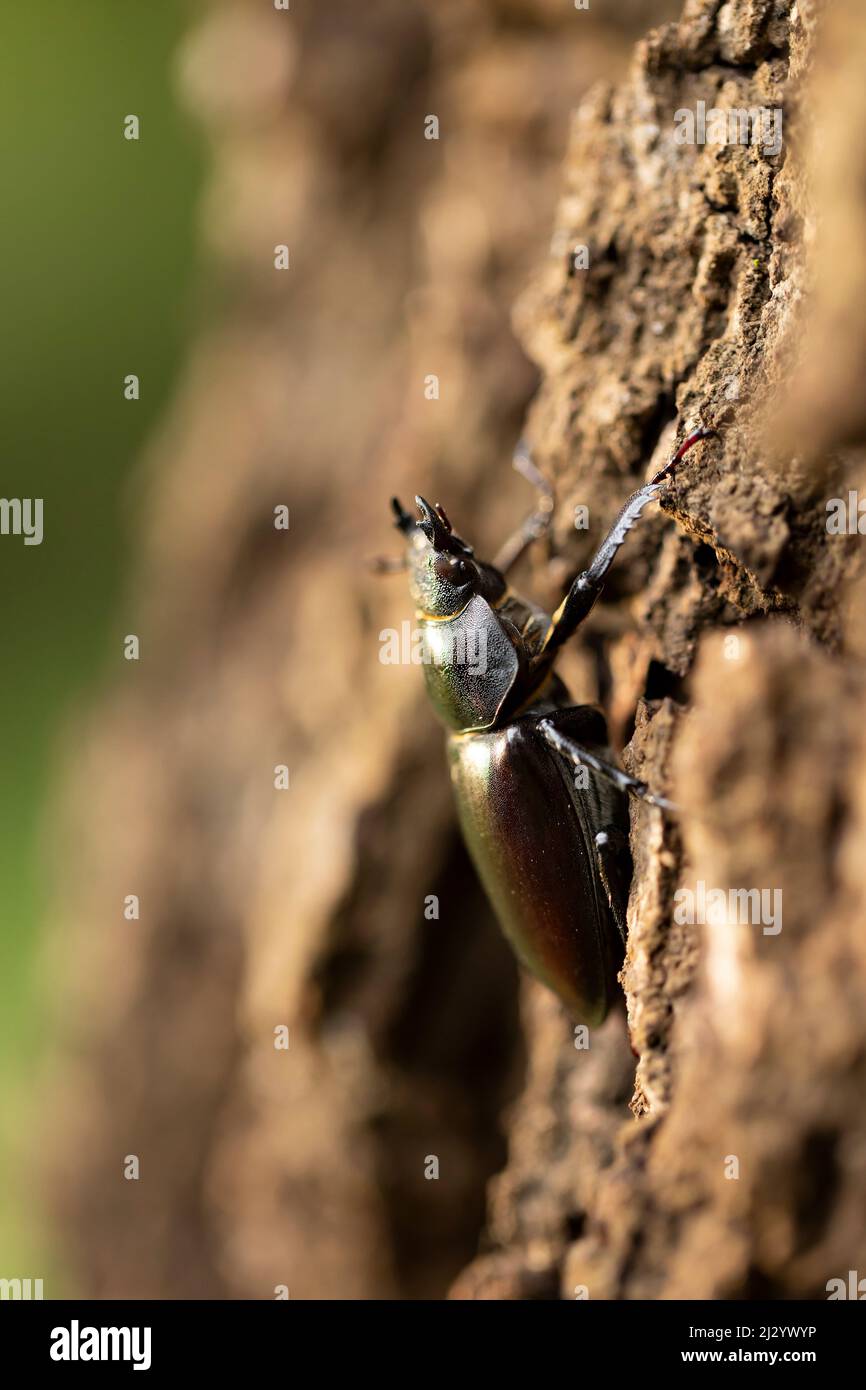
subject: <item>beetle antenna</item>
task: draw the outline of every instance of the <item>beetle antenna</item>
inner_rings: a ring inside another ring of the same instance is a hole
[[[554,488],[548,479],[542,474],[533,461],[530,448],[527,441],[521,438],[516,446],[512,461],[513,468],[540,493],[543,499],[539,506],[540,512],[551,513],[554,507],[555,495]]]
[[[371,573],[381,576],[406,571],[407,563],[404,557],[397,557],[377,556],[368,558],[365,565]]]
[[[512,465],[521,476],[537,489],[539,496],[535,511],[527,518],[516,532],[505,541],[493,560],[493,566],[506,576],[533,543],[543,537],[551,525],[555,503],[555,492],[551,483],[541,473],[533,462],[527,440],[521,439],[518,443],[513,456]]]

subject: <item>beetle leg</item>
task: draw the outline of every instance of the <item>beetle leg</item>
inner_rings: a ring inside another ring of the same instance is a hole
[[[631,860],[628,839],[622,830],[613,825],[596,833],[595,842],[597,865],[615,924],[625,944],[627,935],[626,911],[630,878]]]
[[[576,767],[587,767],[610,781],[622,791],[634,796],[659,809],[676,812],[680,809],[666,797],[653,793],[646,783],[634,777],[564,735],[547,719],[541,719],[537,726],[543,737],[559,754]]]
[[[661,485],[695,443],[717,432],[709,428],[701,428],[686,438],[669,462],[627,500],[600,546],[589,567],[576,577],[568,593],[555,614],[542,651],[547,656],[566,641],[590,612],[603,587],[603,581],[627,535],[637,522],[645,506],[660,494]]]
[[[536,488],[540,495],[536,509],[506,541],[500,549],[492,562],[494,568],[506,575],[534,542],[542,537],[548,530],[552,519],[555,503],[554,489],[534,465],[526,441],[520,440],[513,458],[513,467]]]

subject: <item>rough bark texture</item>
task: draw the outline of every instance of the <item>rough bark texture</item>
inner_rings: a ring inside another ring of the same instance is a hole
[[[618,85],[594,86],[566,131],[569,111],[599,71],[615,69],[625,35],[551,3],[332,3],[298,15],[275,43],[272,19],[242,4],[215,9],[180,56],[185,90],[213,125],[216,169],[202,224],[232,296],[204,337],[148,469],[143,551],[126,629],[141,634],[143,661],[124,670],[83,730],[63,822],[70,837],[58,913],[71,965],[62,1003],[69,1024],[51,1134],[63,1133],[63,1170],[49,1179],[76,1285],[91,1296],[329,1296],[574,1297],[822,1296],[826,1280],[862,1264],[866,991],[862,875],[866,766],[860,711],[866,653],[858,538],[827,535],[824,501],[857,484],[866,432],[863,374],[865,25],[856,3],[697,0],[640,42]],[[364,558],[389,544],[383,505],[390,492],[433,492],[481,549],[492,549],[528,502],[506,463],[539,376],[525,432],[557,490],[556,527],[520,584],[552,605],[635,484],[668,455],[677,422],[717,425],[628,546],[586,635],[561,665],[576,698],[601,701],[628,766],[682,804],[678,823],[643,807],[633,812],[634,875],[623,1008],[579,1050],[557,1001],[518,975],[482,901],[455,831],[439,736],[423,703],[418,668],[381,665],[378,632],[410,615],[402,583],[368,577]],[[782,107],[783,151],[675,144],[674,112],[702,100],[723,107]],[[782,890],[784,929],[675,923],[673,891],[696,884]],[[666,5],[619,7],[625,24],[663,17]],[[290,244],[292,272],[272,270],[272,246]],[[142,920],[125,924],[119,904],[139,893]],[[272,529],[275,504],[291,505],[291,532]],[[127,1153],[140,1155],[143,1181],[123,1181]],[[516,314],[519,348],[506,313],[535,265]],[[439,143],[421,137],[429,112],[441,117]],[[274,765],[290,766],[291,790],[274,790]],[[589,269],[573,269],[573,245],[589,247]],[[576,503],[589,507],[589,531],[572,526]],[[440,376],[440,399],[423,398],[428,373]],[[277,1025],[290,1026],[289,1051],[273,1048]]]

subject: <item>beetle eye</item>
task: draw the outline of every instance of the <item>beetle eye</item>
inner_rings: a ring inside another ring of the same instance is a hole
[[[458,557],[447,555],[437,554],[434,564],[435,572],[440,579],[453,585],[461,585],[467,582],[472,573],[472,568],[469,562]]]

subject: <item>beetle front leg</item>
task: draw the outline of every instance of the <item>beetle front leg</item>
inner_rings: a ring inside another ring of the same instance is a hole
[[[588,615],[601,592],[604,580],[618,551],[648,503],[658,496],[663,482],[695,443],[717,432],[711,428],[702,428],[687,437],[668,463],[628,499],[601,544],[589,567],[578,576],[554,616],[543,649],[545,658],[564,643]]]
[[[675,803],[660,795],[653,793],[646,783],[632,776],[561,733],[549,719],[541,719],[537,727],[550,746],[575,767],[586,767],[609,780],[621,790],[659,809],[675,812],[679,810]]]

